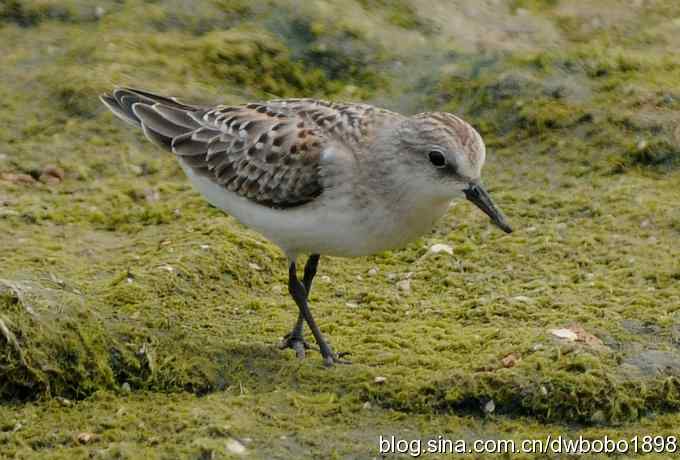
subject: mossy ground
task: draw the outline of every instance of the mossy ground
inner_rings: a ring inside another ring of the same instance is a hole
[[[378,435],[517,439],[559,434],[620,437],[645,434],[676,435],[680,420],[680,58],[673,52],[680,30],[680,7],[673,1],[623,2],[509,1],[482,8],[474,1],[244,2],[234,0],[141,2],[15,1],[0,3],[0,174],[0,373],[0,456],[15,458],[228,458],[230,440],[239,439],[253,458],[377,458]],[[481,130],[489,146],[485,183],[517,230],[505,236],[468,204],[458,201],[433,232],[402,250],[360,259],[323,258],[311,298],[314,313],[337,350],[351,350],[354,364],[325,370],[314,353],[301,363],[276,345],[294,322],[295,310],[285,290],[285,257],[261,237],[209,206],[191,189],[173,160],[113,118],[96,99],[114,85],[132,85],[199,101],[231,102],[276,96],[311,96],[371,101],[407,112],[438,109],[461,113]],[[600,340],[594,344],[556,340],[548,330],[577,324]],[[49,164],[64,169],[63,181],[35,181]],[[434,243],[451,244],[454,254],[427,252]],[[521,358],[510,368],[501,363],[510,352]],[[409,278],[411,291],[400,290],[396,282]],[[96,434],[90,441],[77,440],[83,431]],[[496,411],[486,415],[483,408],[492,399]]]

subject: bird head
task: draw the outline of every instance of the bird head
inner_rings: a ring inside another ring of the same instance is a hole
[[[502,212],[498,209],[481,183],[481,173],[485,160],[486,152],[484,143],[478,132],[469,124],[453,114],[442,112],[429,112],[419,114],[409,118],[398,127],[399,151],[403,153],[409,163],[413,181],[419,183],[423,194],[427,194],[437,199],[452,199],[462,194],[489,216],[493,223],[507,233],[513,232]]]

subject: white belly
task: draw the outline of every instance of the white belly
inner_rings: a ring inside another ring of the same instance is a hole
[[[446,212],[448,202],[426,208],[408,217],[400,218],[385,207],[374,205],[369,208],[359,209],[352,203],[351,194],[344,194],[339,191],[332,195],[325,193],[315,200],[299,207],[284,209],[273,209],[256,203],[227,190],[204,177],[195,174],[187,166],[181,165],[194,187],[213,205],[231,215],[245,225],[255,230],[282,248],[288,257],[294,258],[299,254],[318,254],[350,257],[368,255],[403,246],[432,228],[434,222]]]

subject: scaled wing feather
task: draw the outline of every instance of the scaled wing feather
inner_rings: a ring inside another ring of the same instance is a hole
[[[232,106],[220,106],[209,108],[187,105],[175,99],[127,88],[118,88],[110,95],[102,96],[102,101],[121,119],[141,126],[146,136],[154,143],[174,152],[195,173],[208,178],[217,184],[244,197],[269,206],[284,208],[298,206],[309,202],[322,193],[323,187],[319,168],[322,151],[332,143],[344,145],[350,152],[365,138],[379,115],[389,115],[393,113],[362,104],[342,104],[310,99],[291,99]]]

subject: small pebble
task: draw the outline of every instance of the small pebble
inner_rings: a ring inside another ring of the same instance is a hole
[[[368,270],[367,275],[372,277],[377,275],[379,273],[379,269],[376,267],[372,267],[372,268]]]
[[[512,300],[525,303],[531,303],[532,301],[532,299],[526,296],[523,296],[519,295],[521,296],[516,296],[512,298]]]
[[[562,339],[570,341],[575,341],[578,339],[578,335],[573,331],[569,329],[551,329],[549,332],[554,336],[560,339]]]
[[[397,287],[399,290],[407,293],[411,291],[411,281],[408,279],[404,279],[406,280],[402,280],[397,283]]]
[[[160,195],[159,191],[151,188],[148,188],[144,190],[144,195],[146,202],[150,203],[154,203],[159,201],[160,199]]]
[[[0,173],[0,180],[13,183],[15,184],[30,185],[35,183],[35,179],[31,175],[25,174]]]
[[[88,444],[97,440],[97,435],[93,433],[87,432],[82,432],[77,435],[77,441],[81,444]]]
[[[517,353],[513,352],[505,356],[501,361],[502,365],[506,368],[510,368],[515,366],[521,359],[520,355]]]
[[[64,178],[64,173],[63,169],[57,166],[53,165],[47,165],[42,171],[39,177],[39,180],[44,183],[51,185],[55,185],[62,182]]]
[[[429,251],[434,254],[444,252],[450,255],[453,255],[453,250],[452,246],[445,244],[434,244],[434,245],[430,247]]]
[[[591,422],[597,424],[602,424],[606,422],[607,418],[605,414],[602,410],[597,410],[592,414],[591,418]]]
[[[65,407],[69,407],[73,405],[73,402],[70,400],[63,397],[58,397],[54,398],[63,406]]]
[[[376,376],[374,379],[374,383],[378,384],[382,384],[386,382],[386,377],[382,376]]]
[[[246,453],[246,448],[242,443],[235,439],[231,438],[226,441],[226,447],[231,453],[239,455],[242,455]]]
[[[495,410],[495,403],[493,400],[489,400],[484,404],[483,409],[486,414],[490,414],[494,412]]]

